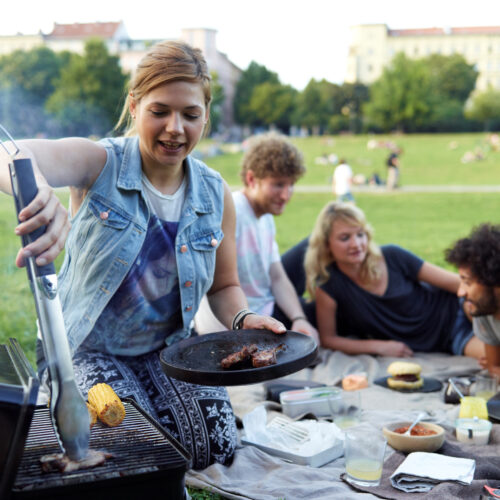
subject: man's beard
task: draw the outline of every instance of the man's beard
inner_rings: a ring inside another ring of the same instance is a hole
[[[497,314],[500,310],[500,300],[495,294],[493,286],[486,288],[484,296],[474,302],[468,301],[475,307],[475,311],[469,313],[473,316],[481,316],[492,315]]]

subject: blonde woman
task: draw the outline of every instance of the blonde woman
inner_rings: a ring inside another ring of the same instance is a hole
[[[411,357],[415,351],[436,351],[467,355],[479,358],[483,355],[483,345],[473,334],[471,325],[456,294],[460,281],[457,275],[424,261],[412,253],[396,245],[377,246],[373,240],[373,232],[361,209],[351,204],[329,202],[319,214],[306,251],[305,262],[307,290],[316,302],[317,323],[322,346],[350,354],[362,353],[401,357]]]

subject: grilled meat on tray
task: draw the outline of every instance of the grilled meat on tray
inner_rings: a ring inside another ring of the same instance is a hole
[[[276,352],[284,347],[284,343],[274,348],[265,350],[259,350],[258,345],[252,344],[248,346],[244,346],[241,350],[231,354],[224,358],[221,362],[221,367],[225,369],[235,367],[235,365],[239,365],[243,362],[251,360],[251,364],[254,368],[272,365],[277,363]]]
[[[252,344],[246,347],[246,345],[239,351],[229,354],[228,356],[221,360],[221,366],[226,369],[238,364],[244,361],[249,360],[253,353],[259,350],[256,344]]]

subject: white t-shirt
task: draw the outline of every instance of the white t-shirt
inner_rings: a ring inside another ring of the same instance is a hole
[[[339,196],[344,195],[350,192],[350,187],[351,181],[353,174],[351,167],[344,163],[337,166],[334,171],[334,184],[335,194]]]
[[[476,317],[473,318],[473,329],[474,333],[478,338],[484,342],[489,345],[500,345],[500,320],[496,319],[491,315],[486,316]]]
[[[273,216],[269,213],[257,218],[248,200],[241,190],[233,193],[233,198],[236,210],[236,238],[238,273],[242,289],[246,296],[251,310],[264,315],[271,315],[274,308],[274,299],[271,288],[270,269],[272,263],[280,261],[278,246],[275,239],[276,231]]]

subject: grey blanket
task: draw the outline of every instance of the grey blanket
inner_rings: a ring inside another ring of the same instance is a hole
[[[229,499],[276,500],[314,500],[340,498],[347,500],[361,498],[380,498],[373,494],[382,492],[366,488],[366,492],[355,490],[341,479],[346,467],[343,456],[319,468],[293,464],[267,454],[251,446],[242,446],[237,449],[233,465],[226,467],[217,464],[200,471],[189,471],[186,476],[186,483],[190,486],[216,492]],[[373,384],[373,380],[386,375],[386,368],[395,358],[364,355],[351,356],[322,349],[320,363],[313,368],[308,368],[284,378],[321,382],[330,385],[338,384],[346,374],[363,372],[367,373],[370,384],[368,388],[361,391],[363,412],[362,425],[380,433],[383,426],[392,422],[412,419],[422,410],[427,411],[429,421],[451,426],[458,414],[458,405],[444,404],[443,391],[427,393],[401,393]],[[418,353],[413,360],[422,365],[422,376],[446,381],[449,377],[476,373],[480,369],[477,361],[470,358],[434,353]],[[228,388],[235,414],[241,418],[258,405],[265,403],[266,390],[264,384],[255,384]],[[400,454],[388,447],[384,469],[384,477],[389,477],[400,463]],[[271,417],[279,408],[276,403],[266,403]],[[403,498],[404,493],[394,490],[393,498]]]

